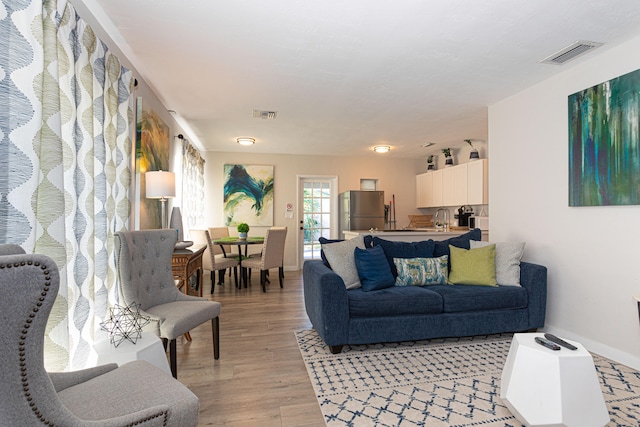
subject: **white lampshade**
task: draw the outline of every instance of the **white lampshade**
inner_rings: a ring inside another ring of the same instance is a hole
[[[146,198],[171,198],[176,196],[175,183],[175,173],[164,171],[150,171],[145,173],[146,185]]]

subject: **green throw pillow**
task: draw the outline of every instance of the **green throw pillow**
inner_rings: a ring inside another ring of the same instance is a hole
[[[449,245],[451,269],[449,273],[449,284],[459,284],[489,286],[497,286],[495,262],[495,243],[481,248],[467,250]]]
[[[436,258],[392,258],[398,274],[395,282],[395,286],[418,286],[440,284],[447,284],[448,256],[446,255]]]

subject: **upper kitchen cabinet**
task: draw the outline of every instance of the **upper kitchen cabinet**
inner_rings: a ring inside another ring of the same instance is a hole
[[[488,175],[487,158],[467,163],[417,175],[416,180],[416,208],[426,208],[446,206],[477,205],[488,204]]]
[[[483,205],[488,204],[488,163],[487,159],[481,159],[467,163],[467,205]]]
[[[442,206],[454,206],[467,204],[467,188],[468,184],[467,169],[467,163],[443,169]]]
[[[443,192],[442,188],[443,182],[442,175],[442,171],[438,170],[416,175],[416,208],[425,208],[437,206],[442,206],[442,198]]]
[[[432,190],[433,174],[428,172],[422,174],[416,175],[416,207],[421,208],[428,207],[432,205],[433,194]]]

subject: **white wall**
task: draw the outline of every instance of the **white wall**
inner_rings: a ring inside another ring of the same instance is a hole
[[[527,241],[524,259],[548,266],[548,289],[546,329],[578,341],[594,352],[640,369],[640,326],[637,306],[631,295],[640,294],[640,262],[638,246],[640,234],[640,206],[568,207],[568,95],[640,68],[640,37],[607,51],[591,53],[592,57],[555,77],[521,92],[494,105],[489,108],[489,144],[492,150],[489,170],[491,219],[490,232],[492,241]]]
[[[292,270],[299,268],[297,258],[299,227],[297,196],[297,187],[298,175],[338,176],[338,192],[360,189],[360,178],[378,179],[378,189],[385,192],[386,204],[395,193],[397,226],[402,227],[409,225],[408,215],[419,213],[415,206],[415,175],[424,170],[427,161],[420,163],[412,159],[394,159],[383,155],[363,158],[355,157],[313,156],[262,154],[253,153],[255,147],[249,147],[246,153],[220,152],[205,152],[205,180],[206,206],[205,219],[207,227],[224,225],[223,208],[223,164],[251,164],[274,165],[274,226],[288,226],[288,231],[285,252],[285,269]],[[285,219],[285,207],[288,202],[293,203],[295,215],[293,219]],[[264,230],[254,229],[250,232],[263,236]],[[231,228],[231,235],[236,232]]]

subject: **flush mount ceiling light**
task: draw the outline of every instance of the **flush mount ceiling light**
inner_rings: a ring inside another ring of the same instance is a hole
[[[378,145],[380,146],[375,146],[373,147],[373,151],[377,153],[385,153],[390,151],[390,146],[386,145]]]
[[[237,143],[244,146],[249,146],[255,144],[255,139],[253,138],[241,137],[243,138],[237,138]]]

